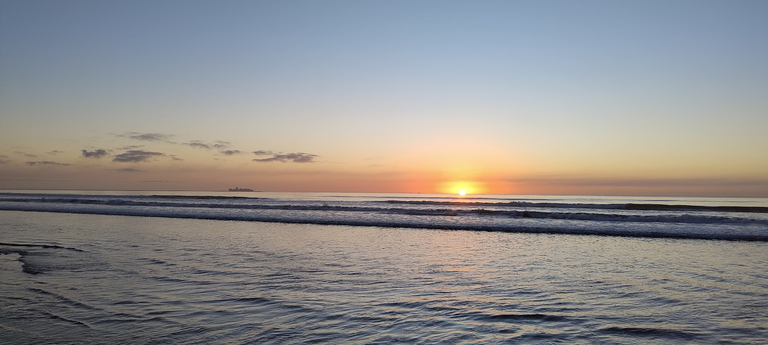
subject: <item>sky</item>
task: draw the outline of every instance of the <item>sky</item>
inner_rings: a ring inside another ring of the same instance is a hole
[[[524,194],[726,196],[768,197],[768,1],[607,1],[428,1],[202,1],[0,0],[0,189],[207,190],[241,187],[264,191],[457,193]]]

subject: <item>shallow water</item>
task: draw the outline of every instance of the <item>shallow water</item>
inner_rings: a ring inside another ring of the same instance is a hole
[[[768,249],[763,242],[638,238],[311,225],[7,211],[0,212],[0,294],[0,344],[81,343],[247,343],[270,344],[335,343],[576,343],[743,344],[765,343],[768,338]]]

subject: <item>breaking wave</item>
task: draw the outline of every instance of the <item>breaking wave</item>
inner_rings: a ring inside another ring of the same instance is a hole
[[[234,196],[188,195],[102,195],[80,194],[2,193],[0,197],[0,210],[27,211],[224,220],[417,228],[600,235],[625,236],[768,241],[768,206],[701,205],[628,202],[624,203],[608,202],[616,200],[592,200],[588,202],[554,202],[550,201],[490,199],[486,200],[443,200],[434,198],[392,197],[386,199],[350,200],[338,197],[308,199],[294,198],[262,198]]]

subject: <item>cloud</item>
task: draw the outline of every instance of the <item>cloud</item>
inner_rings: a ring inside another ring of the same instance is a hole
[[[189,146],[193,148],[204,149],[209,150],[213,147],[212,146],[203,142],[199,141],[190,141],[192,142],[183,143],[183,145],[185,145]]]
[[[154,157],[165,156],[165,153],[147,151],[137,150],[131,150],[117,155],[113,158],[112,162],[131,163],[144,162],[149,160]]]
[[[126,172],[130,173],[135,172],[139,172],[142,170],[131,168],[122,168],[118,169],[114,169],[115,171],[122,172]]]
[[[9,179],[0,179],[0,181],[13,181],[34,182],[71,182],[71,180],[59,179]]]
[[[39,156],[32,154],[31,154],[25,152],[19,151],[15,151],[13,152],[19,155],[22,155],[29,158],[36,158]]]
[[[118,148],[118,150],[133,150],[141,148],[145,146],[146,145],[129,145],[125,146]]]
[[[272,154],[272,157],[260,159],[253,159],[253,161],[258,162],[280,162],[285,163],[289,162],[298,163],[313,163],[315,158],[319,156],[312,154],[305,153],[297,152],[299,153],[276,154]],[[267,151],[257,151],[253,153],[260,152],[269,152]],[[256,154],[259,155],[267,155],[265,154]]]
[[[82,156],[86,158],[93,158],[98,159],[108,155],[107,151],[103,149],[98,149],[90,152],[84,149],[82,151],[81,149]]]
[[[206,149],[208,150],[213,149],[222,150],[228,148],[230,145],[230,143],[225,141],[215,141],[212,143],[207,143],[203,141],[199,140],[193,140],[182,144],[195,148],[202,149]]]
[[[605,178],[583,177],[553,177],[527,178],[517,178],[507,179],[507,181],[518,184],[558,186],[599,187],[662,187],[666,188],[677,187],[694,187],[698,188],[716,186],[768,186],[768,179],[740,178],[662,178],[650,179],[628,178]]]
[[[245,152],[238,150],[223,150],[225,151],[220,151],[220,153],[225,155],[228,156],[243,154],[245,153]]]
[[[69,166],[72,164],[54,162],[52,161],[29,161],[25,163],[30,166],[42,165],[57,166]]]
[[[273,155],[273,152],[268,150],[256,150],[258,151],[253,151],[254,154],[258,156],[271,155]]]
[[[0,164],[7,164],[11,162],[8,158],[10,158],[6,155],[0,155]]]
[[[185,159],[179,158],[178,157],[174,155],[170,155],[170,158],[171,156],[172,160],[177,161],[182,161]]]
[[[49,151],[47,154],[53,155],[57,155],[63,153],[64,153],[64,151],[56,150],[51,150],[53,151]]]
[[[144,141],[162,142],[173,143],[170,139],[174,137],[174,135],[165,134],[157,133],[147,133],[129,132],[125,134],[115,135],[119,137],[124,137],[135,140]]]

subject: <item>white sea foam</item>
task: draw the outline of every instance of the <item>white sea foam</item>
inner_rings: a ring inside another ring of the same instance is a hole
[[[662,202],[651,202],[643,199],[618,201],[612,198],[581,200],[570,199],[556,200],[540,200],[494,197],[490,198],[458,199],[447,197],[415,197],[411,195],[372,195],[366,199],[358,195],[354,198],[337,195],[310,198],[292,197],[248,197],[212,195],[113,195],[38,193],[2,193],[0,197],[0,210],[30,211],[156,217],[342,225],[467,230],[624,236],[768,241],[768,208],[759,203],[746,205],[720,204],[682,203],[686,200],[666,200]]]

